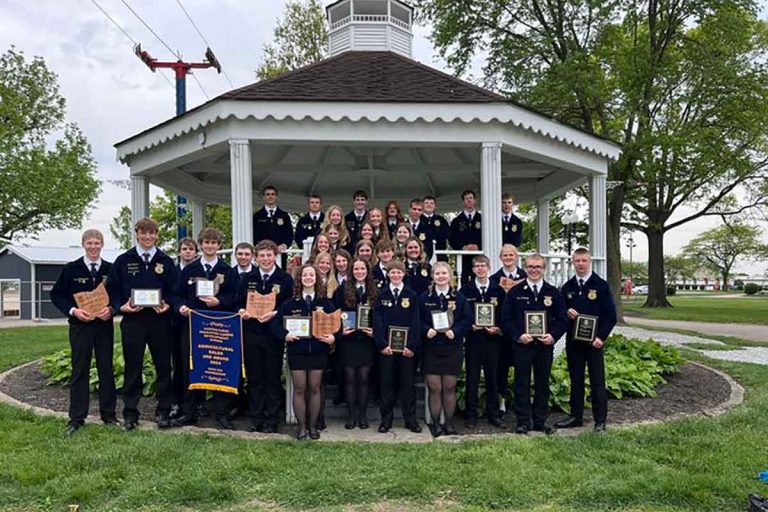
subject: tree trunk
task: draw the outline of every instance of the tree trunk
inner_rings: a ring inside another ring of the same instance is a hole
[[[624,323],[623,316],[623,306],[621,300],[621,292],[622,288],[621,275],[621,240],[620,236],[621,224],[621,212],[623,208],[624,198],[624,185],[619,185],[613,189],[612,193],[609,198],[608,208],[607,231],[607,276],[604,277],[608,282],[616,304],[618,322]]]
[[[647,299],[643,307],[672,307],[666,296],[666,287],[664,273],[664,264],[663,251],[664,231],[658,231],[650,227],[645,230],[648,239],[649,249],[648,262],[649,282]]]

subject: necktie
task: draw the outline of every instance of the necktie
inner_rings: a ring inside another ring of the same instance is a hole
[[[581,294],[582,290],[583,292],[584,280],[580,278],[578,281],[579,283],[579,291]]]
[[[412,224],[412,229],[414,233],[416,232],[417,228],[417,224],[415,223]]]
[[[210,278],[210,273],[212,269],[212,267],[209,263],[205,263],[204,266],[205,270],[206,278]]]
[[[508,223],[509,221],[509,216],[505,216],[504,219],[504,223]]]
[[[396,288],[394,289],[393,290],[394,300],[397,301],[399,297],[399,290],[400,289]]]
[[[481,286],[481,295],[483,298],[486,292],[486,288],[488,287],[484,286]]]
[[[358,215],[357,218],[357,222],[360,223],[362,222],[363,218],[363,217]]]
[[[98,278],[98,273],[97,264],[95,263],[91,263],[90,265],[91,267],[90,272],[91,270],[91,275],[93,284],[95,285]]]
[[[144,262],[145,266],[146,267],[148,268],[150,261],[150,257],[149,253],[145,252],[143,255]]]
[[[439,297],[440,301],[440,303],[441,309],[445,303],[445,298],[446,300],[445,294],[441,293],[440,293]]]
[[[311,295],[305,295],[304,299],[306,304],[311,311],[312,303],[312,299]]]
[[[467,213],[466,215],[469,222],[473,221],[472,220],[472,215],[471,213]]]
[[[536,300],[538,301],[538,287],[535,283],[533,286],[533,292]]]
[[[365,289],[363,286],[359,286],[358,285],[357,290],[358,299],[361,301],[365,295]]]

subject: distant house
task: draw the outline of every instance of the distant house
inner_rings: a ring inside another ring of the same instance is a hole
[[[40,247],[8,246],[0,250],[0,318],[19,318],[23,319],[46,318],[60,318],[64,316],[50,303],[50,291],[66,263],[84,255],[82,247]],[[116,250],[102,250],[102,258],[113,262],[122,251]]]

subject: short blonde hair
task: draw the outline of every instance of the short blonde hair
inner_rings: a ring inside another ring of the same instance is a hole
[[[103,245],[104,239],[102,232],[97,229],[93,229],[88,229],[83,232],[81,239],[81,244],[86,242],[86,240],[91,239],[95,239],[99,240]]]
[[[499,257],[503,253],[505,249],[510,250],[512,250],[515,254],[519,256],[519,254],[518,250],[516,246],[512,244],[503,244],[500,250]]]
[[[436,261],[432,266],[431,272],[433,277],[435,272],[438,268],[443,268],[447,270],[450,276],[453,272],[451,267],[447,262],[441,261]]]

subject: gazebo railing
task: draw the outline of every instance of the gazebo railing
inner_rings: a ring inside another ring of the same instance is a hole
[[[558,287],[562,286],[573,274],[573,270],[570,256],[564,253],[547,253],[542,255],[545,259],[546,263],[545,280]],[[484,251],[444,250],[434,250],[435,256],[440,255],[448,256],[450,260],[454,260],[453,267],[459,284],[458,276],[461,276],[463,271],[463,258],[460,256],[472,256],[484,254]],[[520,252],[519,257],[518,266],[523,267],[525,257],[535,253],[530,252]],[[498,258],[490,257],[494,269],[498,267]],[[432,263],[437,259],[433,256]]]
[[[411,27],[409,23],[403,21],[395,17],[384,14],[378,15],[364,14],[357,14],[348,16],[333,23],[329,26],[331,31],[335,30],[353,22],[358,23],[374,23],[389,22],[396,26],[405,30],[410,30]]]

